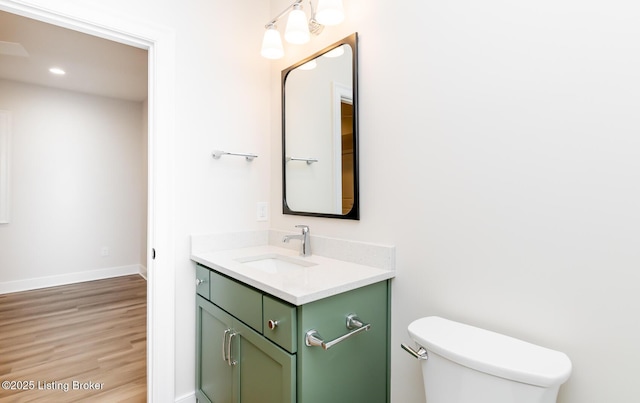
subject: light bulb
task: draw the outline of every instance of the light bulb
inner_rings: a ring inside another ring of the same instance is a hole
[[[302,44],[307,43],[310,39],[310,35],[306,15],[299,4],[295,4],[293,9],[289,14],[285,31],[285,40],[290,43],[295,44]]]
[[[321,24],[330,26],[331,25],[336,25],[340,23],[344,20],[344,12],[342,2],[342,0],[319,0],[315,17],[317,21]]]
[[[261,53],[262,56],[269,59],[277,59],[281,58],[284,54],[284,52],[280,34],[274,25],[270,25],[268,29],[265,32],[263,39]]]

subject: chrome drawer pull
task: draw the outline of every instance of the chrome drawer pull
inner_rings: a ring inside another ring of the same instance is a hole
[[[401,348],[403,349],[415,358],[421,360],[427,360],[428,358],[427,350],[422,347],[420,347],[417,351],[411,347],[408,346],[404,344],[401,344]]]
[[[235,332],[231,332],[228,339],[227,352],[227,362],[229,366],[233,366],[237,364],[237,361],[233,360],[232,359],[232,341],[234,337],[238,335],[239,334]]]
[[[324,341],[318,332],[314,328],[308,331],[305,336],[305,343],[307,347],[317,346],[322,347],[325,351],[337,344],[361,332],[370,330],[372,324],[365,324],[358,318],[356,314],[351,314],[347,316],[346,323],[346,328],[352,331],[328,342]]]
[[[223,334],[222,349],[222,357],[223,361],[227,362],[228,361],[226,353],[226,348],[228,336],[231,331],[231,329],[229,328],[225,330]]]

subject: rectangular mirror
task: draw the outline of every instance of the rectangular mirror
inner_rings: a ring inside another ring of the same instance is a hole
[[[359,220],[358,164],[358,135],[357,32],[282,71],[283,210],[284,214],[350,219]]]

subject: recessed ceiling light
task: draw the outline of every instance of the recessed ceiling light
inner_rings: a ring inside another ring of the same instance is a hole
[[[53,74],[58,75],[64,75],[67,73],[62,69],[57,67],[53,67],[48,70]]]

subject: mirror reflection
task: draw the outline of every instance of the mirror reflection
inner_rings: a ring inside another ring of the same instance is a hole
[[[285,214],[310,215],[328,217],[358,219],[357,134],[357,81],[355,61],[356,57],[356,35],[355,34],[283,71],[283,210]]]

